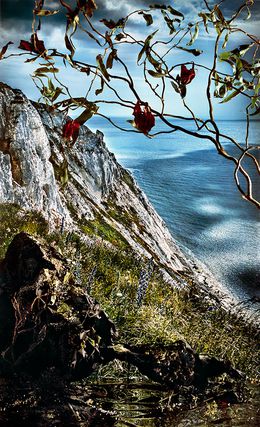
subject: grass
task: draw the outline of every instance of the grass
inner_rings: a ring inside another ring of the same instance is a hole
[[[2,258],[11,240],[16,233],[23,230],[35,236],[39,236],[45,239],[46,243],[51,244],[65,257],[70,260],[71,272],[78,281],[78,285],[87,287],[90,295],[97,299],[102,307],[115,323],[119,334],[118,343],[137,345],[145,344],[156,347],[169,344],[180,338],[186,340],[196,351],[220,358],[229,359],[236,368],[242,370],[252,379],[260,380],[258,371],[259,349],[259,336],[253,326],[247,326],[235,316],[228,313],[220,307],[205,299],[196,286],[191,284],[181,290],[174,289],[164,281],[158,268],[155,268],[141,306],[137,306],[138,283],[141,269],[146,268],[147,260],[136,255],[120,234],[109,225],[100,217],[81,226],[85,233],[91,236],[98,235],[103,237],[101,241],[91,244],[84,243],[76,233],[48,233],[47,224],[39,214],[24,211],[13,205],[0,205],[0,237],[1,241],[0,258]]]

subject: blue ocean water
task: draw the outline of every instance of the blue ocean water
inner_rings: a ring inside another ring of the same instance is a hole
[[[103,119],[95,117],[87,125],[93,130],[99,129],[104,133],[107,146],[115,154],[118,161],[131,172],[158,212],[165,221],[173,236],[181,246],[192,252],[196,258],[206,265],[216,278],[224,284],[236,295],[240,298],[245,299],[255,296],[260,296],[259,275],[259,209],[242,199],[235,185],[233,177],[233,164],[218,155],[212,143],[202,140],[194,139],[188,135],[179,133],[165,134],[149,139],[139,133],[129,133],[120,131]],[[241,142],[244,135],[244,123],[237,121],[223,121],[218,123],[221,131],[236,138]],[[260,141],[260,122],[253,122],[250,131],[249,143],[257,145]],[[116,123],[124,128],[128,126],[125,118],[117,118]],[[230,143],[225,143],[227,150],[232,150]]]

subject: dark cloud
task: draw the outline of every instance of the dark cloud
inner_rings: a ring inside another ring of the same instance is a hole
[[[197,14],[200,10],[205,9],[205,2],[202,0],[175,0],[174,2],[170,0],[95,0],[98,8],[95,12],[94,19],[98,20],[102,18],[111,19],[115,20],[124,16],[131,10],[142,8],[146,8],[151,4],[170,4],[177,9],[182,10],[186,16],[187,14],[189,19],[196,19]],[[34,0],[1,0],[0,12],[1,20],[1,25],[7,29],[16,28],[21,31],[27,28],[30,30]],[[45,18],[42,21],[46,20],[50,25],[59,25],[61,22],[66,23],[66,9],[59,6],[59,0],[45,0],[44,8],[49,9],[61,9],[58,14]],[[224,0],[220,7],[227,16],[231,16],[234,11],[245,1],[242,0]],[[255,21],[260,19],[260,0],[255,0],[255,4],[251,7],[252,13],[251,20]],[[212,6],[218,1],[216,0],[208,0],[209,5]],[[76,0],[65,0],[72,5],[76,5]]]

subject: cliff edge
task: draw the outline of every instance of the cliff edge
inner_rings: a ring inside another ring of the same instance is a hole
[[[40,211],[53,229],[63,227],[70,230],[77,229],[88,234],[97,235],[113,244],[123,243],[130,246],[138,253],[150,257],[167,269],[179,275],[183,273],[192,274],[191,264],[180,251],[163,221],[156,212],[127,170],[120,166],[113,155],[106,147],[102,133],[98,131],[94,134],[86,126],[82,126],[76,143],[71,149],[62,136],[62,129],[66,119],[63,112],[49,110],[45,105],[30,102],[22,92],[1,83],[0,90],[0,203],[14,203],[26,209]]]

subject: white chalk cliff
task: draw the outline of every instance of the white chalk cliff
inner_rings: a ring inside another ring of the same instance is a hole
[[[49,222],[51,228],[60,227],[62,221],[67,229],[77,229],[80,222],[94,220],[97,216],[114,229],[139,253],[151,256],[162,265],[181,276],[182,272],[191,274],[191,265],[177,246],[166,226],[128,172],[118,164],[113,154],[109,152],[105,145],[102,132],[97,131],[96,135],[83,125],[76,143],[71,149],[62,137],[62,130],[65,120],[63,112],[51,112],[43,105],[30,102],[20,90],[15,90],[4,84],[0,85],[0,203],[15,203],[26,209],[40,211]],[[66,163],[68,172],[68,180],[65,186],[60,181],[66,173]]]

